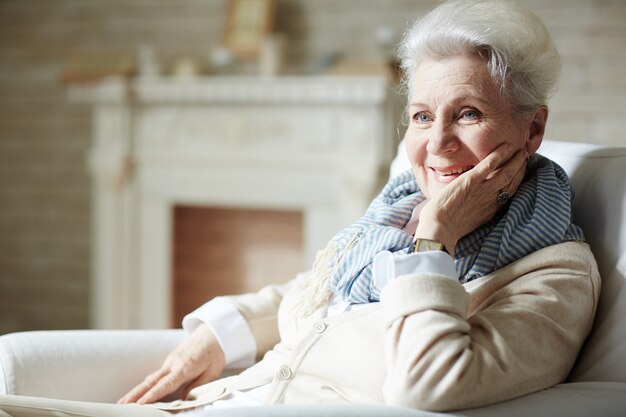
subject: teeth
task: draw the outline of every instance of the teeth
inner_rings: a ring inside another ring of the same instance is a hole
[[[438,175],[445,176],[460,174],[467,171],[471,169],[471,167],[466,167],[468,168],[462,168],[446,171],[437,171]]]

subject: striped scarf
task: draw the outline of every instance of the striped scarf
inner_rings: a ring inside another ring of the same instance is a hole
[[[571,204],[574,194],[567,175],[562,168],[552,161],[537,154],[528,161],[527,177],[517,190],[506,209],[498,212],[491,220],[459,240],[455,249],[455,263],[459,281],[465,283],[486,275],[540,249],[566,241],[584,240],[582,229],[572,223]],[[401,230],[409,220],[415,206],[424,198],[410,169],[390,180],[360,219],[334,236],[325,250],[326,256],[321,257],[324,264],[322,268],[328,273],[330,289],[342,299],[354,303],[365,303],[379,300],[380,292],[372,280],[372,262],[375,255],[382,251],[409,253],[413,236]],[[328,256],[330,251],[335,256]]]

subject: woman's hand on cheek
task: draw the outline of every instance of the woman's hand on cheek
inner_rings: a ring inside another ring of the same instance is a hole
[[[518,150],[512,154],[511,144],[502,144],[493,151],[473,168],[452,182],[439,193],[431,197],[420,213],[420,218],[415,235],[417,238],[437,240],[445,245],[450,254],[454,257],[454,249],[458,240],[491,219],[499,208],[497,201],[498,194],[504,189],[511,197],[524,179],[527,156],[525,150]]]

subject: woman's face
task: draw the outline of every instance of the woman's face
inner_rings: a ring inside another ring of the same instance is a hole
[[[490,77],[485,61],[477,56],[468,55],[450,58],[439,61],[425,61],[418,68],[414,76],[408,108],[410,123],[405,136],[406,149],[415,175],[422,192],[428,197],[432,197],[462,174],[471,169],[497,147],[506,142],[513,144],[511,154],[527,145],[530,134],[531,118],[516,114],[500,93],[499,88]],[[536,149],[527,149],[531,154]]]

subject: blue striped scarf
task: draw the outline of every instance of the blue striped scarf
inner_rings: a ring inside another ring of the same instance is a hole
[[[455,249],[455,263],[459,281],[465,283],[486,275],[540,249],[566,241],[584,240],[582,229],[572,223],[571,206],[574,194],[567,175],[562,168],[552,161],[539,155],[534,155],[528,163],[527,177],[517,190],[506,209],[500,211],[488,222],[459,240]],[[341,299],[355,303],[364,303],[379,300],[380,292],[372,280],[372,262],[375,255],[384,250],[408,253],[414,237],[401,230],[409,220],[416,205],[424,198],[410,169],[390,180],[369,207],[364,215],[353,224],[339,232],[331,241],[326,250],[331,250],[336,256],[324,256],[324,269],[329,271],[329,286]]]

